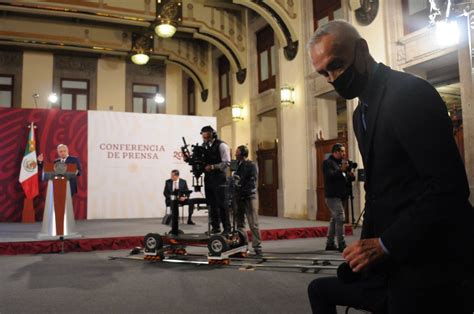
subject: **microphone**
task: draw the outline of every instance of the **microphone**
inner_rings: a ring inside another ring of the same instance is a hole
[[[34,99],[35,107],[36,109],[37,107],[37,98],[39,98],[39,94],[38,93],[34,93],[33,95],[32,93],[32,98]]]
[[[352,270],[347,262],[343,262],[345,263],[340,264],[337,270],[337,278],[343,282],[344,283],[352,283],[360,279],[361,275],[360,273],[356,273],[352,271]]]

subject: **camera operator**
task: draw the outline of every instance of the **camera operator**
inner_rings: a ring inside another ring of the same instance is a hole
[[[327,237],[326,250],[338,250],[342,252],[346,246],[344,238],[343,226],[345,218],[343,202],[348,196],[348,184],[354,180],[354,174],[350,171],[351,169],[348,161],[344,159],[346,155],[344,145],[337,143],[332,146],[332,153],[323,163],[323,168],[325,191],[325,201],[331,213],[331,219],[329,225]],[[335,246],[335,236],[337,237],[338,247]]]
[[[210,221],[212,228],[211,233],[220,233],[220,221],[222,224],[224,233],[230,233],[229,209],[226,203],[227,182],[226,171],[230,164],[230,150],[227,144],[219,139],[215,130],[210,126],[206,126],[201,129],[201,133],[203,141],[203,145],[206,149],[206,164],[204,168],[205,175],[204,180],[205,192],[206,200],[210,209]]]
[[[246,216],[252,235],[252,246],[256,255],[262,255],[261,240],[258,224],[258,213],[256,210],[256,197],[258,172],[256,164],[248,159],[249,152],[247,146],[241,145],[235,150],[235,156],[238,162],[237,168],[233,175],[235,179],[234,206],[236,210],[236,214],[237,228],[247,236],[245,229],[245,218]]]

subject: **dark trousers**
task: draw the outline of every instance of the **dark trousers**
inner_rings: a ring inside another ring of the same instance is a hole
[[[257,205],[257,202],[254,195],[247,197],[240,197],[238,193],[235,193],[233,202],[234,206],[237,229],[243,232],[246,238],[248,233],[245,230],[245,218],[247,218],[248,224],[250,229],[252,233],[252,247],[255,249],[261,249],[261,237],[259,229],[258,218],[258,213],[256,209]]]
[[[308,294],[311,305],[312,312],[316,314],[337,314],[336,305],[349,306],[359,309],[369,310],[375,313],[387,313],[380,309],[385,309],[386,291],[386,283],[377,280],[369,281],[360,281],[348,284],[345,284],[336,277],[325,277],[313,280],[308,287]]]
[[[344,283],[335,277],[326,277],[313,280],[308,287],[308,294],[313,313],[320,314],[336,314],[336,305],[347,306],[370,311],[377,314],[382,313],[399,314],[432,313],[437,314],[448,313],[465,314],[474,312],[470,309],[472,296],[467,282],[460,281],[425,287],[419,287],[415,284],[408,282],[402,286],[390,287],[387,282],[380,280],[362,280],[351,283]]]
[[[224,231],[230,231],[231,227],[230,225],[229,212],[228,200],[227,195],[227,184],[226,177],[224,173],[219,171],[214,171],[205,175],[205,190],[206,200],[210,209],[209,208],[210,216],[210,223],[213,230],[218,230],[220,226],[221,221],[223,226]]]

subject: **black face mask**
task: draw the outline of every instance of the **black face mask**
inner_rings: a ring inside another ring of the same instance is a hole
[[[360,95],[364,90],[367,84],[368,80],[367,74],[362,74],[356,70],[353,62],[334,82],[330,82],[333,86],[337,93],[342,97],[346,99],[352,99]]]

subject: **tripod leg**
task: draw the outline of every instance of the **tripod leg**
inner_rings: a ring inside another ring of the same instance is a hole
[[[352,225],[354,225],[355,221],[354,213],[354,209],[353,200],[354,198],[352,194],[350,195],[350,199],[351,215]]]
[[[355,230],[358,226],[364,214],[365,210],[365,207],[364,209],[359,216],[357,220],[353,225],[353,227]]]

